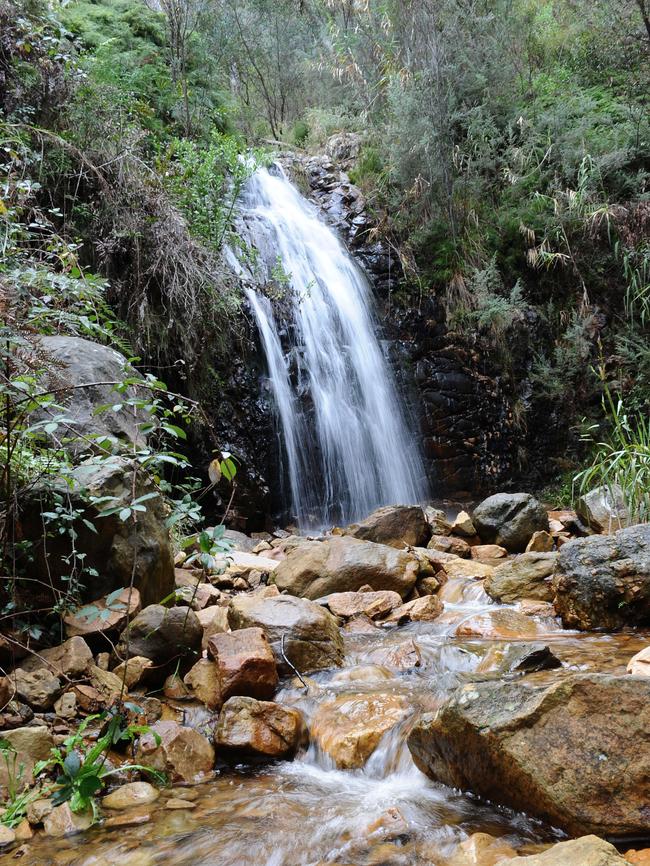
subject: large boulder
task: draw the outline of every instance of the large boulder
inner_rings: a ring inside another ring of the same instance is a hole
[[[489,497],[481,502],[473,511],[472,520],[479,536],[484,543],[495,544],[505,547],[509,552],[523,552],[535,531],[549,530],[548,516],[545,509],[532,495],[524,493],[501,493]]]
[[[374,590],[394,590],[404,598],[414,586],[420,566],[418,558],[413,554],[382,544],[342,536],[307,542],[294,549],[279,563],[272,576],[273,581],[281,591],[285,591],[292,595],[315,599],[336,592],[355,591],[366,584]]]
[[[237,757],[245,756],[262,759],[280,759],[291,757],[306,737],[306,731],[301,713],[296,709],[267,701],[258,701],[252,697],[231,697],[223,706],[215,731],[215,743],[218,750]]]
[[[612,533],[629,525],[630,521],[629,512],[625,503],[623,492],[619,485],[614,484],[610,487],[598,487],[579,497],[576,503],[576,512],[586,525],[597,532]]]
[[[488,576],[484,584],[484,588],[487,594],[495,600],[504,603],[511,603],[524,598],[546,601],[552,601],[554,596],[551,581],[557,558],[557,553],[544,553],[528,552],[497,567],[492,575]]]
[[[231,630],[258,627],[264,631],[271,645],[280,671],[285,674],[290,673],[291,668],[287,660],[299,671],[306,672],[340,666],[343,659],[343,644],[336,619],[324,608],[310,600],[289,596],[263,597],[251,595],[233,598],[229,608],[228,617]]]
[[[419,506],[385,506],[374,511],[362,521],[347,527],[342,531],[344,535],[401,549],[408,546],[416,547],[425,546],[431,536],[431,528],[425,516],[423,509]]]
[[[587,832],[616,836],[646,836],[650,831],[650,811],[647,807],[647,788],[650,764],[650,682],[647,678],[598,674],[572,674],[551,684],[518,680],[477,682],[463,685],[436,714],[427,714],[416,724],[407,742],[418,767],[438,781],[546,820],[574,835]]]
[[[144,604],[158,602],[169,595],[174,587],[173,554],[169,531],[166,525],[167,507],[154,481],[131,461],[125,458],[115,458],[107,462],[88,461],[74,468],[71,474],[72,489],[66,479],[50,481],[47,490],[36,487],[21,504],[20,529],[23,538],[32,540],[34,561],[29,568],[46,587],[53,582],[64,585],[63,579],[69,572],[70,539],[67,534],[51,533],[44,539],[42,521],[43,502],[51,495],[62,496],[80,515],[71,526],[76,534],[75,544],[78,554],[84,554],[84,568],[97,574],[85,580],[84,600],[94,599],[130,585],[132,578]],[[147,495],[152,497],[145,502],[146,510],[138,513],[138,522],[120,520],[118,513],[100,517],[102,507],[128,506],[132,501]],[[89,503],[89,498],[111,497],[98,507]]]
[[[495,866],[626,866],[630,861],[619,854],[616,848],[610,843],[594,835],[588,835],[580,838],[555,844],[542,853],[514,858],[500,859]]]
[[[573,540],[563,545],[560,551],[553,583],[555,594],[555,607],[565,626],[582,630],[601,629],[612,630],[626,625],[639,626],[650,624],[650,523],[625,528],[609,536],[598,535]]]
[[[125,401],[143,397],[143,391],[129,385],[124,393],[117,394],[114,384],[139,378],[139,374],[130,366],[126,358],[114,349],[77,336],[52,335],[39,337],[39,344],[51,361],[47,366],[48,370],[42,381],[44,388],[56,388],[56,402],[64,407],[67,426],[62,445],[74,453],[88,450],[89,440],[108,437],[139,447],[145,444],[145,438],[138,426],[149,419],[143,410],[135,411]],[[96,411],[102,406],[110,406],[107,411]],[[124,403],[121,409],[114,411],[112,407]]]
[[[121,635],[117,650],[118,654],[125,659],[128,645],[128,655],[145,657],[157,664],[164,664],[176,658],[180,658],[200,652],[203,635],[203,629],[195,612],[189,608],[183,607],[167,608],[158,604],[145,607],[131,622]]]

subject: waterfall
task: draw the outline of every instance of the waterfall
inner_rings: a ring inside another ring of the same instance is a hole
[[[267,276],[278,266],[286,277],[284,295],[277,305],[286,311],[286,325],[277,319],[268,297],[251,288],[247,292],[267,360],[270,383],[276,405],[291,496],[291,511],[303,528],[320,528],[356,520],[383,504],[413,504],[425,500],[427,489],[417,438],[409,431],[404,408],[379,342],[372,307],[372,297],[365,276],[331,229],[320,219],[317,211],[292,185],[278,166],[258,170],[248,182],[241,198],[241,222],[257,256],[266,267]]]

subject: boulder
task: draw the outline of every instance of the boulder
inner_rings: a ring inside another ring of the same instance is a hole
[[[81,637],[72,637],[59,646],[40,650],[38,655],[31,656],[24,660],[21,665],[22,669],[30,672],[39,669],[46,668],[58,678],[76,679],[81,678],[87,671],[89,667],[93,662],[93,655],[85,640]]]
[[[445,536],[451,534],[451,524],[445,511],[429,506],[425,506],[424,511],[425,517],[431,528],[432,533]]]
[[[404,598],[414,586],[420,566],[417,557],[409,552],[398,550],[390,546],[343,536],[308,542],[294,549],[279,563],[271,578],[280,590],[295,596],[316,599],[334,592],[355,591],[367,583],[373,590],[394,590]]]
[[[436,780],[545,820],[573,835],[588,832],[624,837],[647,835],[650,830],[650,812],[647,807],[648,755],[650,751],[650,682],[646,678],[593,674],[571,674],[550,684],[525,679],[476,682],[461,686],[437,713],[424,715],[410,734],[408,744],[417,765]]]
[[[158,665],[199,652],[203,635],[203,630],[195,612],[185,607],[167,608],[158,604],[145,607],[131,622],[128,627],[128,649],[130,655],[148,658]],[[127,629],[122,633],[117,649],[118,655],[125,657],[127,653]]]
[[[542,853],[533,855],[499,860],[495,866],[551,866],[627,866],[630,861],[620,855],[615,847],[608,842],[594,835],[588,835],[580,838],[555,844]]]
[[[278,676],[275,657],[264,630],[258,627],[238,629],[230,633],[212,635],[208,643],[208,652],[216,664],[218,685],[222,703],[235,694],[266,700],[272,698],[278,685]]]
[[[429,541],[427,548],[428,549],[451,554],[458,557],[465,558],[469,557],[472,549],[468,543],[461,538],[455,536],[433,535]]]
[[[281,759],[291,757],[305,739],[306,732],[302,715],[298,710],[267,701],[259,701],[250,697],[237,696],[229,699],[222,708],[215,731],[215,743],[218,749],[226,751],[236,757],[244,756],[271,759]]]
[[[613,630],[625,626],[641,626],[650,624],[650,524],[642,524],[622,529],[609,536],[593,536],[573,540],[563,545],[559,553],[553,584],[555,595],[554,605],[565,626],[582,630],[599,629]]]
[[[127,587],[91,602],[76,610],[68,613],[64,617],[64,622],[66,633],[69,637],[80,636],[86,636],[113,631],[122,630],[131,618],[141,610],[141,602],[139,590],[135,586],[130,589]]]
[[[16,668],[11,675],[11,680],[16,692],[16,696],[37,711],[46,711],[52,708],[61,691],[61,681],[47,668],[43,667],[32,671],[28,671],[21,668]]]
[[[534,532],[526,548],[526,553],[535,552],[552,552],[555,546],[553,537],[550,533],[544,530]]]
[[[263,629],[272,647],[280,672],[286,674],[292,672],[284,657],[299,671],[306,672],[341,666],[343,658],[343,644],[336,619],[319,605],[306,599],[287,596],[264,597],[252,595],[242,596],[233,598],[227,613],[231,630],[254,627]]]
[[[472,520],[479,536],[484,543],[494,543],[504,547],[511,552],[523,552],[535,531],[548,531],[549,526],[547,513],[542,505],[531,494],[521,493],[508,494],[504,493],[491,496],[481,502],[473,511]]]
[[[372,694],[370,695],[343,695],[318,707],[311,724],[311,736],[321,750],[331,758],[336,767],[343,769],[361,768],[374,751],[385,734],[406,719],[411,713],[408,701],[400,695],[384,694]]]
[[[160,795],[159,790],[149,783],[141,781],[124,784],[102,798],[102,807],[117,810],[127,809],[136,806],[148,805],[156,801]]]
[[[576,512],[586,525],[597,532],[610,533],[614,532],[629,525],[630,521],[629,513],[625,503],[623,492],[619,485],[615,484],[610,487],[598,487],[579,498],[576,504]]]
[[[402,604],[402,598],[398,593],[388,590],[381,591],[333,593],[321,600],[321,603],[326,603],[330,611],[336,616],[348,618],[364,614],[372,619],[381,618]]]
[[[633,656],[628,663],[626,668],[628,673],[637,676],[641,676],[650,677],[650,645]]]
[[[215,760],[214,748],[208,739],[194,729],[184,727],[173,721],[159,721],[151,726],[151,730],[139,739],[136,751],[137,762],[167,774],[172,782],[193,784],[206,779],[212,772]],[[154,735],[160,738],[159,745]]]
[[[431,529],[421,506],[386,506],[376,510],[362,521],[347,527],[342,531],[344,535],[401,549],[408,546],[414,547],[425,546],[431,535]]]
[[[185,676],[182,681],[190,690],[188,695],[182,694],[180,699],[184,699],[191,694],[206,705],[209,709],[215,710],[221,707],[223,701],[221,695],[217,665],[209,659],[200,658]]]
[[[552,601],[554,597],[554,591],[551,584],[551,580],[555,567],[558,554],[554,553],[541,553],[531,552],[523,554],[497,567],[492,575],[488,576],[484,584],[484,588],[487,594],[496,601],[504,603],[511,603],[524,598],[545,601]]]

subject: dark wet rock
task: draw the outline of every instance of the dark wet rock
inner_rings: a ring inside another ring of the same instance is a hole
[[[638,626],[650,624],[650,523],[625,528],[609,536],[599,535],[570,541],[563,545],[560,551],[553,583],[555,594],[554,605],[565,626],[585,630],[597,628],[611,630],[627,625]]]
[[[524,493],[500,493],[489,497],[481,502],[473,511],[472,520],[483,543],[494,543],[502,546],[511,552],[523,552],[535,531],[549,530],[547,511],[532,495]]]
[[[376,510],[363,520],[342,530],[342,534],[363,540],[391,546],[400,549],[408,546],[415,547],[426,546],[431,534],[431,529],[420,506],[386,506]]]
[[[180,607],[167,608],[158,604],[145,607],[132,621],[128,627],[128,646],[130,655],[145,657],[160,665],[170,661],[200,652],[203,633],[203,629],[195,613],[190,608]],[[126,656],[126,629],[122,634],[117,649],[121,657]]]
[[[292,595],[315,599],[336,592],[355,591],[367,584],[374,590],[394,590],[404,597],[408,594],[415,584],[420,568],[419,560],[414,554],[381,544],[347,537],[332,537],[319,541],[308,542],[292,550],[274,571],[272,579],[280,591],[286,591]]]
[[[647,678],[598,674],[573,674],[549,684],[528,680],[475,682],[460,687],[436,714],[426,714],[416,725],[407,742],[417,764],[434,779],[543,819],[573,834],[589,832],[615,836],[644,836],[650,832],[650,812],[647,807],[648,754],[650,745],[650,682]]]
[[[289,596],[265,597],[251,595],[235,597],[230,604],[228,616],[232,630],[254,627],[259,627],[264,631],[272,647],[280,672],[284,674],[292,673],[287,660],[301,672],[307,672],[340,666],[343,659],[343,644],[336,619],[320,605],[306,599]]]

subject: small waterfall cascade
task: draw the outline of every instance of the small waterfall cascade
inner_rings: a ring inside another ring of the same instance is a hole
[[[269,381],[275,401],[291,498],[291,512],[302,528],[326,528],[336,522],[350,522],[361,518],[377,507],[387,504],[412,504],[425,500],[428,491],[417,439],[410,429],[406,414],[378,337],[368,280],[331,229],[321,219],[317,211],[289,181],[278,165],[269,170],[260,168],[247,183],[241,198],[241,223],[251,245],[257,268],[265,266],[267,275],[281,273],[282,296],[277,303],[286,313],[286,321],[278,321],[269,298],[252,287],[246,290],[258,327],[268,366]]]

